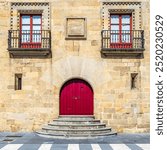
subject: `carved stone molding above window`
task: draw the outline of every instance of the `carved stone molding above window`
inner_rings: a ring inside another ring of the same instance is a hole
[[[44,10],[30,10],[32,9],[28,10],[23,10],[25,9],[21,10],[18,10],[18,13],[23,14],[42,14]]]
[[[119,1],[121,2],[103,2],[103,5],[140,5],[142,3],[140,2],[123,2]]]

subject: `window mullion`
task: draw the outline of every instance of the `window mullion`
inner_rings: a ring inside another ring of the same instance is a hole
[[[30,43],[32,43],[32,33],[33,31],[32,32],[33,28],[33,22],[32,18],[33,18],[31,14],[30,17]]]
[[[122,37],[121,39],[122,29],[122,15],[119,15],[119,37],[120,41],[118,42],[122,43]]]
[[[133,35],[132,26],[132,15],[130,15],[130,43],[132,43],[132,33]]]

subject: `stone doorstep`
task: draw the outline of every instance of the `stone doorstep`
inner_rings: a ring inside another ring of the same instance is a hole
[[[58,119],[61,120],[93,120],[96,118],[93,116],[59,116]]]
[[[59,115],[58,118],[76,118],[74,119],[79,118],[93,118],[94,120],[95,116],[93,115]]]
[[[85,119],[74,119],[76,120],[68,119],[55,119],[52,121],[59,122],[100,122],[100,120],[92,119],[91,120]]]

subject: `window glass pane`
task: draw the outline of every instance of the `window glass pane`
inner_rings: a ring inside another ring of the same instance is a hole
[[[30,30],[30,26],[22,26],[22,30]]]
[[[130,15],[122,15],[122,24],[130,24]]]
[[[22,16],[22,24],[30,24],[30,16]]]
[[[41,16],[33,16],[33,24],[41,24]]]
[[[111,30],[119,30],[119,25],[111,25]]]
[[[112,15],[111,18],[111,24],[119,24],[119,15]]]
[[[41,30],[41,26],[37,25],[35,26],[33,26],[33,30]]]
[[[130,30],[130,25],[122,25],[122,30]]]

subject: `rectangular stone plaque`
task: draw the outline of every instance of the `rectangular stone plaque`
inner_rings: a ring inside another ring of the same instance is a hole
[[[67,18],[66,23],[66,39],[72,39],[70,40],[77,39],[75,40],[80,39],[86,39],[86,19],[84,18]]]

